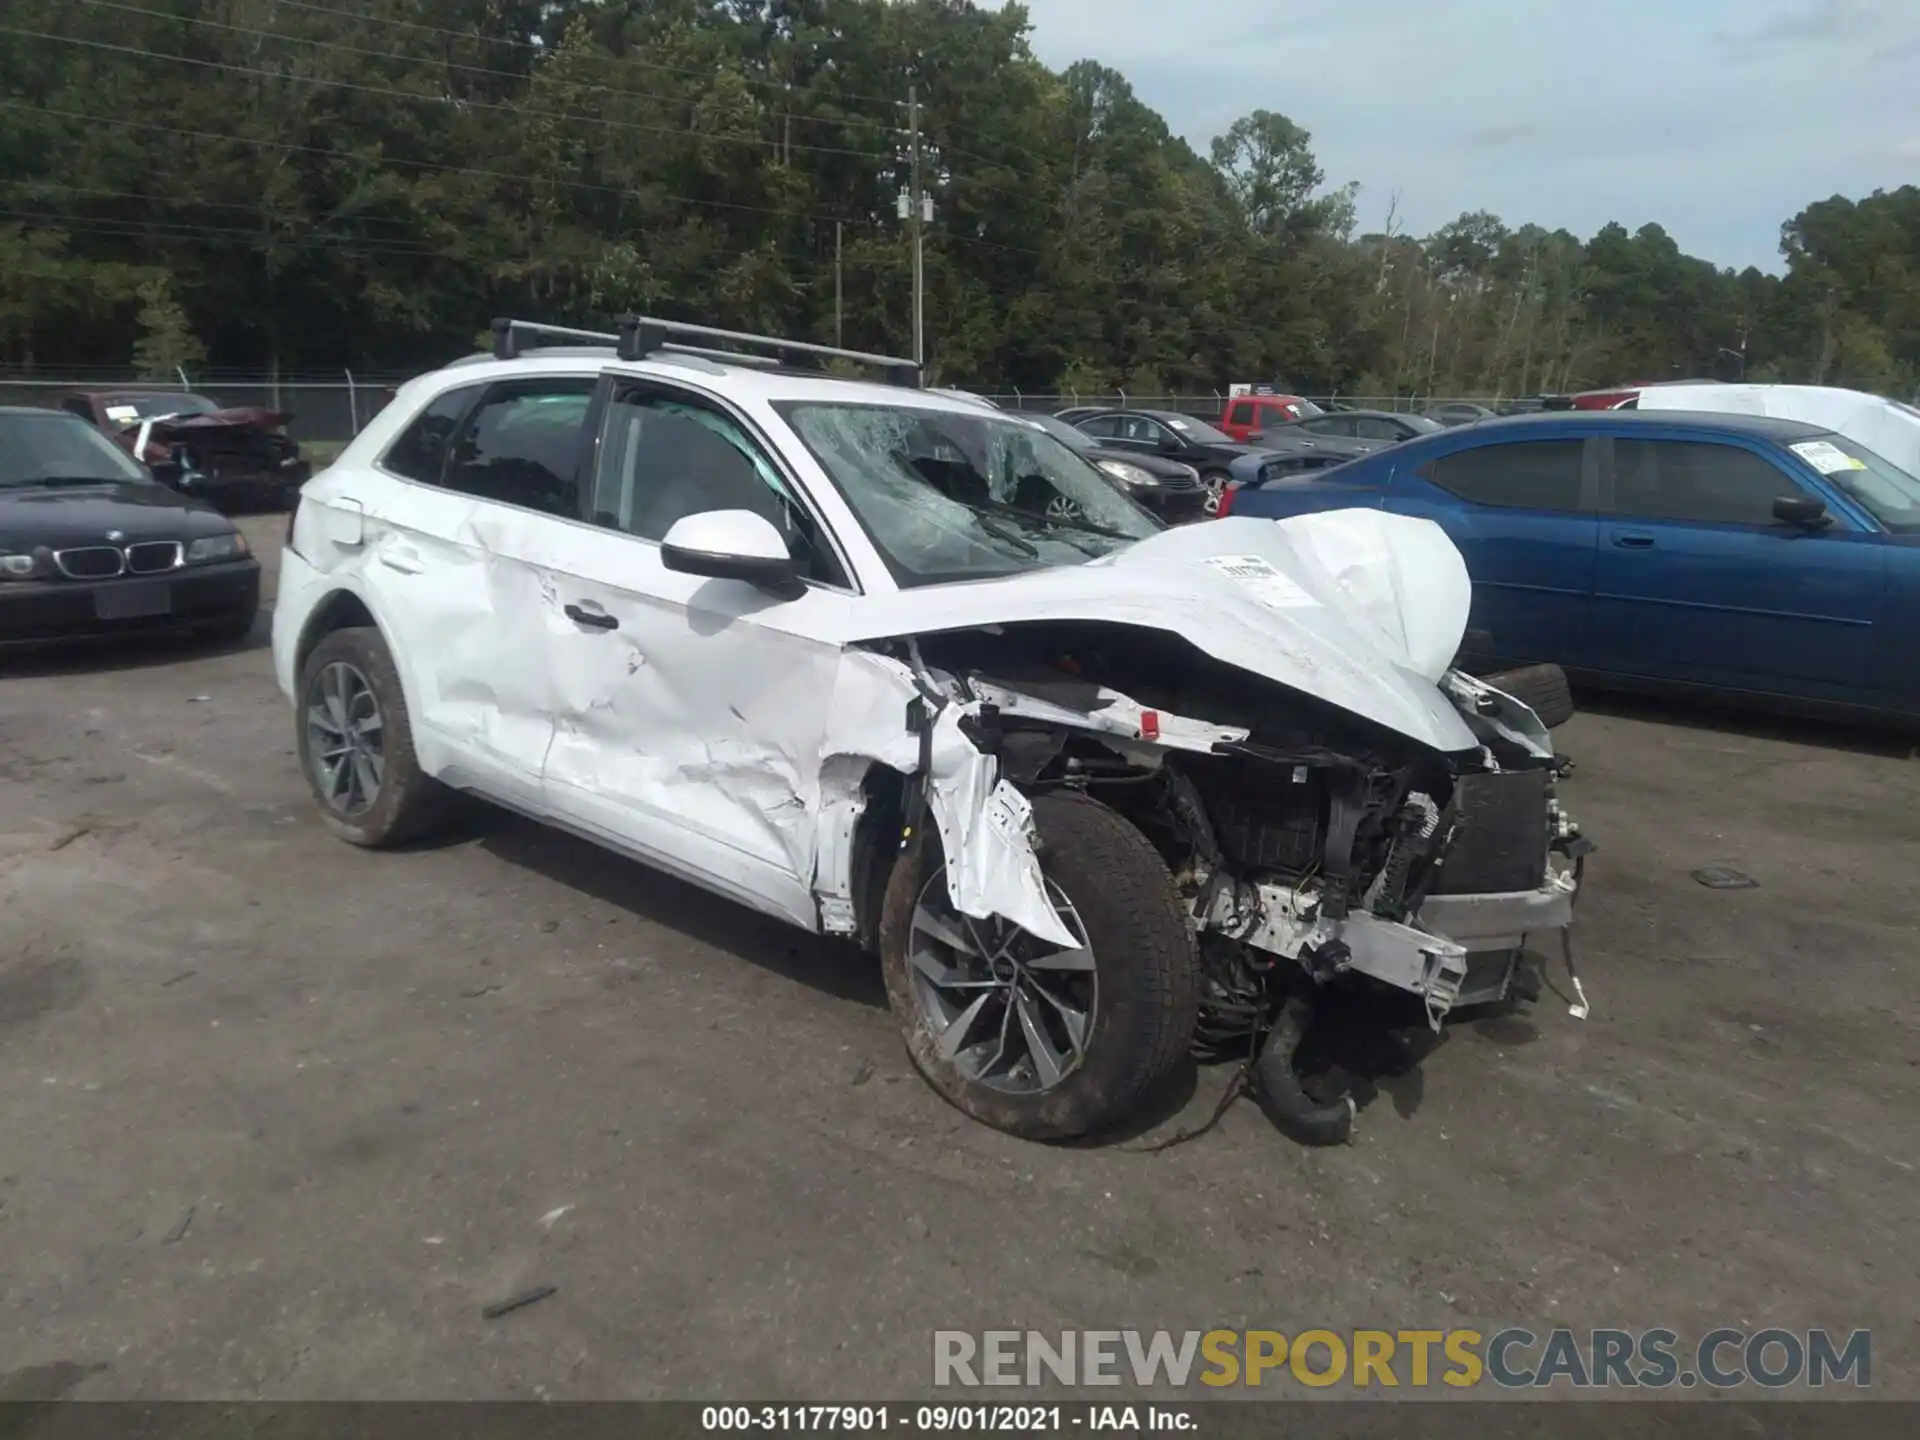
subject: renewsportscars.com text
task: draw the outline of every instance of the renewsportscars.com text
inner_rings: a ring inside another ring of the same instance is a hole
[[[1871,1383],[1871,1332],[1715,1329],[1689,1344],[1670,1329],[1506,1329],[1487,1334],[1472,1329],[1248,1331],[935,1331],[933,1381],[936,1387],[1086,1386],[1253,1387],[1291,1383],[1316,1388],[1344,1385],[1364,1389],[1494,1386],[1505,1389],[1714,1387],[1868,1387]]]

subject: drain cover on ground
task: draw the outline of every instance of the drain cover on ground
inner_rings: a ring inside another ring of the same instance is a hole
[[[1759,882],[1744,873],[1730,867],[1716,865],[1697,869],[1691,872],[1692,878],[1707,888],[1723,890],[1757,888]]]

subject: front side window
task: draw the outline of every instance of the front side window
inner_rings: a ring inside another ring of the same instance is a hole
[[[1400,427],[1393,421],[1377,417],[1366,417],[1352,421],[1349,433],[1359,438],[1392,441],[1398,440],[1403,433]]]
[[[579,517],[577,473],[587,410],[595,384],[593,379],[561,377],[499,383],[489,388],[484,399],[468,416],[451,445],[440,483],[447,489],[567,518]]]
[[[1803,493],[1795,481],[1763,456],[1739,446],[1706,442],[1642,439],[1615,439],[1614,446],[1612,507],[1615,514],[1643,518],[1762,526],[1774,524],[1774,499]]]
[[[592,523],[661,542],[675,523],[691,515],[720,510],[744,510],[764,517],[781,533],[803,576],[845,588],[848,579],[817,524],[757,444],[731,418],[717,411],[661,392],[635,387],[618,392],[608,407],[590,508]]]
[[[62,412],[49,410],[37,413],[0,415],[0,488],[51,487],[97,483],[150,483],[147,472],[120,448],[92,426]]]
[[[1432,466],[1432,480],[1443,489],[1475,503],[1500,507],[1551,510],[1580,510],[1583,440],[1567,439],[1483,446],[1440,457]]]
[[[888,405],[784,402],[775,406],[853,509],[899,584],[913,586],[993,576],[1087,562],[1161,528],[1091,464],[1032,422],[1013,416]]]

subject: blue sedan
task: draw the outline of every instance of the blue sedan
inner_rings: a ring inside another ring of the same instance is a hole
[[[1630,688],[1684,688],[1920,717],[1920,481],[1854,441],[1818,427],[1765,417],[1644,411],[1563,413],[1496,420],[1426,436],[1310,477],[1270,480],[1234,493],[1232,514],[1276,517],[1363,505],[1433,519],[1459,546],[1475,585],[1466,661],[1477,668],[1544,662],[1562,664],[1575,679]]]

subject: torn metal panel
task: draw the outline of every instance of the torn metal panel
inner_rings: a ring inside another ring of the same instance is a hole
[[[1552,759],[1555,752],[1550,732],[1530,707],[1513,696],[1461,671],[1449,671],[1440,679],[1440,688],[1454,700],[1475,730],[1484,729],[1538,758]]]
[[[1250,732],[1244,728],[1217,725],[1159,710],[1150,710],[1116,690],[1077,682],[1051,685],[1046,682],[1025,681],[1017,688],[974,678],[969,685],[978,700],[1010,714],[1156,747],[1210,754],[1217,745],[1246,741]],[[1089,705],[1072,703],[1090,699]]]
[[[978,751],[960,727],[963,714],[978,712],[974,706],[949,705],[933,721],[928,800],[942,839],[950,898],[960,913],[978,918],[1000,915],[1033,935],[1065,949],[1080,949],[1082,943],[1065,927],[1049,898],[1035,848],[1031,806],[1021,793],[998,776],[998,761]]]
[[[1463,637],[1471,591],[1458,552],[1432,522],[1371,511],[1345,511],[1275,522],[1239,517],[1168,530],[1089,563],[1049,568],[998,579],[869,595],[846,614],[845,642],[985,627],[1039,619],[1101,621],[1173,633],[1214,659],[1312,695],[1446,753],[1472,749],[1478,744],[1463,718],[1435,686]]]

